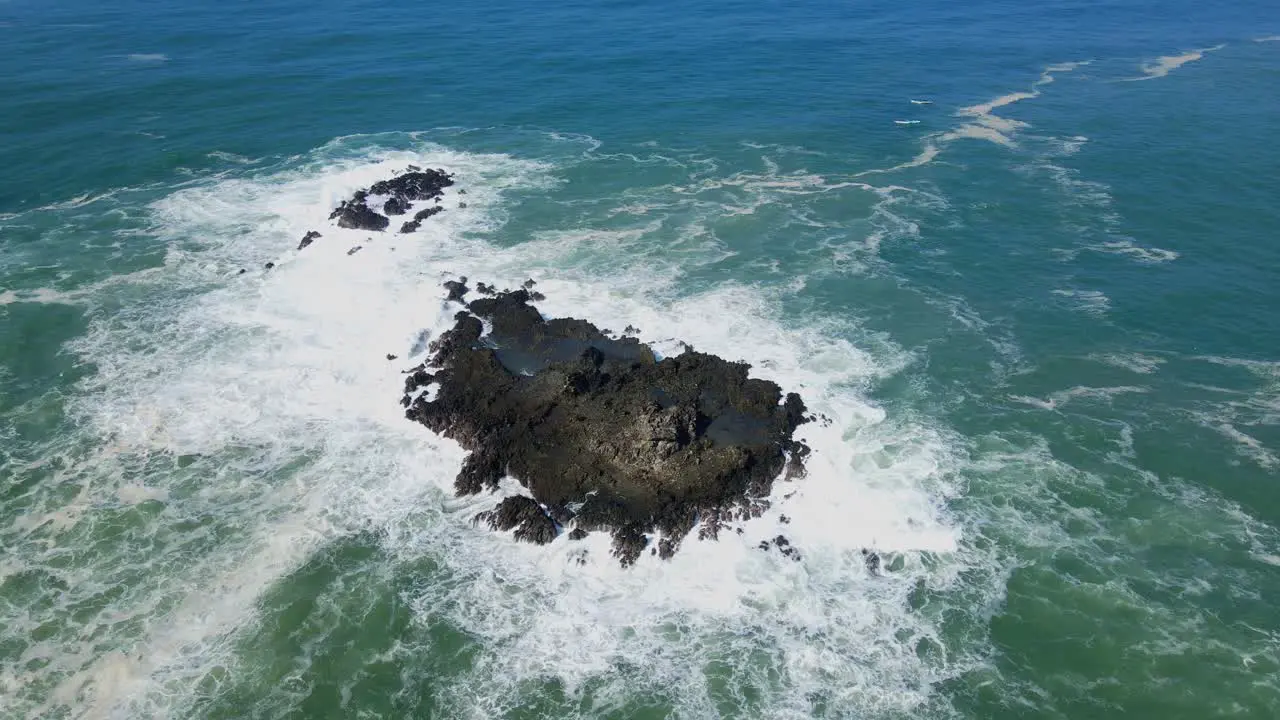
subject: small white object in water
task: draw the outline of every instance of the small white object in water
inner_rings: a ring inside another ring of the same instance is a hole
[[[932,104],[932,101],[928,100],[910,99],[911,104],[920,105],[927,105]]]
[[[904,120],[898,119],[900,120],[894,120],[894,124],[905,125],[910,125],[917,124],[921,121],[917,120]]]

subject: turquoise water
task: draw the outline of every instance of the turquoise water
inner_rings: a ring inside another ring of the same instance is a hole
[[[1280,112],[1280,11],[1266,2],[967,3],[588,3],[407,6],[287,1],[224,9],[186,3],[12,2],[0,10],[0,548],[0,716],[68,718],[419,717],[462,718],[1189,718],[1280,717],[1280,243],[1280,152],[1272,142]],[[591,538],[585,565],[566,541],[530,548],[468,522],[498,499],[450,497],[462,451],[402,418],[398,355],[408,360],[421,333],[448,323],[439,283],[453,272],[510,285],[532,276],[549,297],[543,309],[617,328],[631,323],[660,348],[679,340],[753,365],[835,421],[802,430],[814,453],[808,478],[779,488],[774,510],[734,536],[620,570]],[[421,234],[373,239],[326,224],[337,199],[410,163],[448,168],[460,182]],[[754,549],[784,528],[803,563]],[[885,571],[869,573],[861,548],[881,552]],[[311,228],[326,236],[302,254],[293,248]]]

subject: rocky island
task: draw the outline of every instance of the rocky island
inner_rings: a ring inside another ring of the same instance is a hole
[[[647,550],[665,559],[671,557],[696,525],[700,539],[714,539],[727,524],[756,518],[768,508],[774,481],[801,476],[809,448],[792,435],[808,419],[802,398],[768,381],[748,377],[749,365],[694,351],[663,358],[633,336],[633,327],[618,335],[576,318],[545,319],[532,303],[545,299],[530,279],[519,289],[503,291],[481,282],[472,289],[463,278],[444,283],[445,301],[459,305],[453,327],[429,344],[427,361],[408,371],[402,401],[408,418],[460,443],[470,453],[454,482],[459,496],[497,490],[501,478],[514,477],[529,493],[508,497],[474,519],[498,531],[512,531],[516,540],[546,545],[565,532],[570,540],[581,540],[594,531],[612,535],[612,553],[626,567]],[[380,232],[390,227],[392,217],[410,214],[418,203],[428,203],[400,227],[401,234],[417,231],[422,222],[443,211],[443,191],[455,183],[447,171],[410,167],[355,193],[333,210],[329,218],[341,228]],[[801,556],[783,535],[759,544],[797,561]],[[324,237],[319,231],[308,231],[297,245],[300,252]]]
[[[448,299],[461,305],[453,327],[431,342],[428,361],[408,372],[402,401],[408,418],[460,443],[470,453],[454,483],[460,496],[495,489],[504,475],[517,479],[529,494],[505,498],[496,508],[475,518],[496,530],[513,530],[516,539],[545,545],[564,531],[572,541],[598,531],[612,534],[612,552],[625,567],[647,550],[669,559],[696,525],[701,538],[714,539],[726,523],[760,516],[776,479],[801,476],[809,449],[792,434],[806,419],[802,398],[768,381],[748,377],[749,365],[690,350],[678,356],[661,358],[636,338],[603,331],[585,320],[570,318],[545,319],[531,303],[541,299],[531,280],[519,289],[500,292],[480,282],[475,300],[465,301],[471,290],[463,279],[446,283]],[[655,548],[649,548],[650,534],[659,538]]]

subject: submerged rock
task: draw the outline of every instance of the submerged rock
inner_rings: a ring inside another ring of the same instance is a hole
[[[297,249],[300,250],[304,249],[314,242],[314,240],[322,237],[321,233],[314,231],[308,231],[301,240]]]
[[[544,544],[570,524],[574,540],[596,530],[612,534],[613,553],[625,566],[634,562],[658,533],[656,554],[668,559],[696,523],[701,523],[700,537],[715,538],[724,522],[760,516],[776,477],[798,475],[809,449],[791,437],[805,418],[805,405],[795,393],[784,396],[776,383],[748,377],[749,366],[695,351],[659,360],[650,348],[633,337],[611,338],[587,321],[573,318],[546,319],[530,304],[531,292],[522,288],[478,298],[455,315],[455,326],[430,344],[431,359],[411,372],[406,381],[407,417],[459,442],[471,452],[454,482],[459,495],[496,490],[500,478],[510,475],[527,488],[532,498],[510,498],[478,519],[497,529],[516,529],[516,538]],[[447,283],[450,299],[461,301],[468,291],[463,282]],[[432,399],[414,391],[438,383]]]
[[[448,290],[447,300],[452,301],[461,301],[469,291],[464,281],[446,281],[443,286]]]

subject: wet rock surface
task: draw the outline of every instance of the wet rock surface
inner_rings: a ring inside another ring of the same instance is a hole
[[[353,199],[342,202],[331,214],[329,219],[336,219],[339,227],[373,231],[383,231],[389,224],[389,219],[367,206],[367,193],[362,192],[357,193]]]
[[[693,351],[659,360],[649,347],[632,337],[612,338],[585,320],[570,318],[544,319],[533,305],[530,281],[523,289],[502,292],[478,283],[475,299],[456,315],[454,326],[430,343],[431,359],[408,373],[403,401],[407,417],[461,443],[470,453],[454,483],[459,495],[495,490],[504,475],[517,479],[532,497],[512,497],[475,519],[497,530],[514,530],[517,539],[542,544],[566,530],[574,540],[594,531],[612,535],[612,553],[624,566],[632,563],[647,549],[664,558],[671,557],[694,526],[700,523],[699,538],[714,539],[726,522],[750,519],[764,513],[775,478],[800,476],[809,449],[792,436],[806,419],[804,402],[794,393],[785,395],[773,382],[748,377],[748,365]],[[462,303],[469,291],[464,280],[446,283],[449,299]],[[789,558],[795,550],[775,541]]]
[[[550,543],[558,533],[555,523],[542,508],[537,501],[525,496],[513,496],[505,499],[493,510],[480,513],[475,518],[476,522],[486,522],[492,529],[503,531],[514,530],[515,539],[540,544]]]
[[[801,560],[801,556],[797,550],[786,537],[781,534],[770,540],[766,540],[759,543],[758,548],[763,551],[768,551],[772,548],[776,548],[779,553],[784,557],[797,561]]]
[[[341,202],[330,214],[329,219],[336,220],[339,227],[377,232],[385,231],[391,224],[390,216],[407,215],[415,202],[430,201],[434,204],[415,213],[413,219],[402,223],[398,231],[405,234],[417,231],[423,222],[446,209],[440,204],[445,189],[454,185],[453,177],[444,171],[437,169],[424,170],[414,165],[408,165],[406,171],[357,191],[348,199]],[[319,232],[312,230],[305,233],[297,247],[298,251],[304,250],[324,236]],[[362,246],[355,246],[346,253],[353,256]],[[381,206],[382,213],[370,206],[370,202]]]
[[[434,169],[420,170],[411,165],[409,171],[375,183],[368,188],[358,191],[349,199],[344,201],[331,213],[330,218],[343,228],[383,232],[390,224],[389,216],[403,215],[411,210],[415,201],[439,201],[443,194],[444,189],[455,184],[452,176],[442,170]],[[421,221],[442,210],[438,205],[417,213],[414,220],[403,224],[400,232],[411,232],[417,229]],[[385,198],[381,205],[382,213],[369,206],[370,198]]]
[[[321,233],[314,231],[308,231],[301,240],[297,249],[300,250],[304,249],[313,243],[318,238],[322,237]]]

